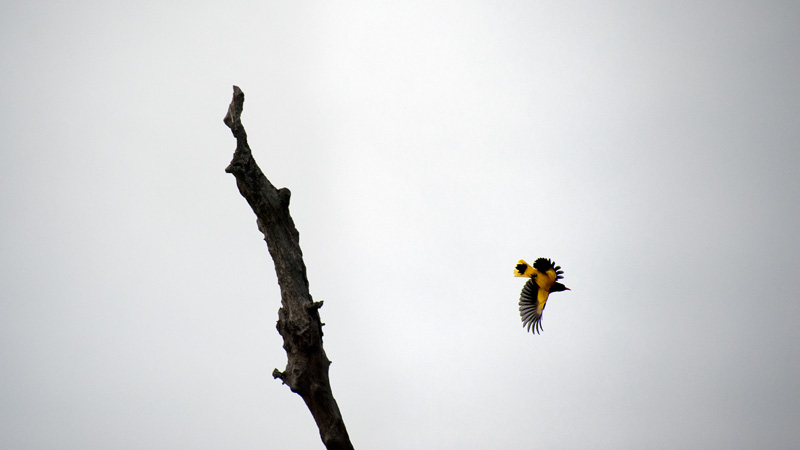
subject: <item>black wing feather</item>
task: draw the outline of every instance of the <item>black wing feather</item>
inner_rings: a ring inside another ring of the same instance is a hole
[[[539,288],[535,281],[535,278],[532,278],[525,283],[522,289],[519,304],[519,309],[523,325],[530,332],[533,327],[533,332],[538,334],[543,328],[541,324],[542,315],[538,311],[538,292]]]
[[[539,258],[534,262],[533,267],[541,273],[546,273],[547,271],[552,269],[556,274],[555,281],[559,280],[563,278],[563,271],[560,266],[555,265],[553,261],[548,258]]]

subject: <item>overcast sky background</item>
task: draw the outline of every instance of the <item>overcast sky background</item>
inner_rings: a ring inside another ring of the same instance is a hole
[[[561,2],[314,2],[10,1],[0,4],[0,140],[0,447],[7,449],[322,449],[318,432],[302,400],[270,376],[287,361],[275,326],[280,297],[273,266],[252,212],[225,171],[236,143],[222,121],[236,83],[246,94],[243,118],[256,159],[276,187],[289,186],[314,300],[321,300],[333,389],[355,447],[363,449],[713,449],[796,448],[800,445],[800,237],[800,6],[795,2]],[[549,256],[563,267],[570,292],[554,294],[545,310],[542,336],[522,329],[517,303],[524,280],[511,276],[515,262]]]

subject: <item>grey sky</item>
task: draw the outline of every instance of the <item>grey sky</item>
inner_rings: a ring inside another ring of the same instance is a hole
[[[0,97],[5,110],[0,126],[0,447],[9,449],[324,448],[302,400],[270,376],[286,362],[275,327],[280,298],[271,259],[231,175],[223,173],[236,144],[222,121],[234,83],[247,95],[243,119],[257,160],[275,185],[289,187],[314,299],[326,301],[322,312],[333,387],[356,449],[521,449],[720,449],[800,447],[799,215],[800,181],[800,7],[791,2],[177,2],[14,2],[0,5]],[[544,314],[542,336],[523,331],[516,306],[523,280],[511,276],[517,259],[552,258],[563,267],[570,292],[554,294]]]

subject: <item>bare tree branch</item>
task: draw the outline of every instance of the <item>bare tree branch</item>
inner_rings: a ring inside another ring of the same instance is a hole
[[[324,350],[322,339],[323,333],[319,312],[322,302],[314,302],[309,292],[306,270],[299,244],[299,235],[289,212],[290,191],[286,188],[276,189],[263,173],[253,158],[241,120],[244,96],[239,87],[233,86],[233,97],[224,120],[237,140],[237,146],[231,162],[225,171],[235,176],[239,190],[256,215],[258,228],[263,233],[273,260],[281,292],[281,307],[278,312],[277,329],[283,338],[288,360],[286,369],[282,372],[275,368],[273,375],[302,397],[317,423],[322,441],[328,450],[353,450],[352,446],[340,412],[331,390],[328,371],[330,363]]]

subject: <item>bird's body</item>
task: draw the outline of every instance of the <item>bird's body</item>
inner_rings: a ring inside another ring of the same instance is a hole
[[[550,293],[562,291],[570,289],[557,281],[563,278],[563,271],[549,259],[539,257],[532,266],[521,260],[515,265],[514,275],[518,277],[526,277],[530,278],[523,287],[519,302],[519,308],[523,326],[530,331],[532,327],[534,333],[539,333],[542,329],[541,322],[542,314]]]

